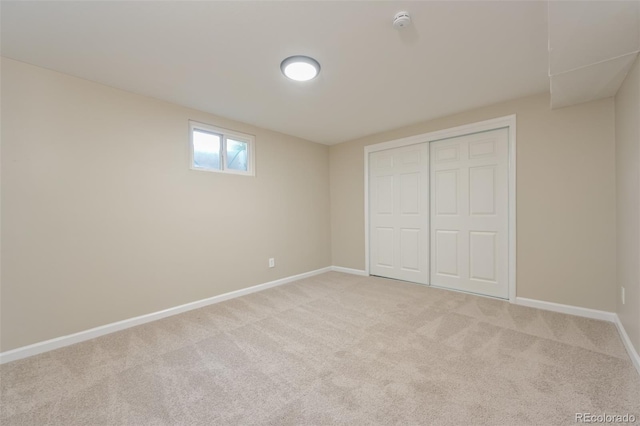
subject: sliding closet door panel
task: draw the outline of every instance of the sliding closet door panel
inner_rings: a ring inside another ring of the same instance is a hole
[[[369,159],[369,231],[370,253],[370,274],[426,284],[428,280],[429,252],[428,233],[429,193],[429,148],[427,143],[371,153]]]
[[[431,236],[431,267],[430,280],[432,285],[508,299],[508,129],[500,129],[491,131],[431,142]]]

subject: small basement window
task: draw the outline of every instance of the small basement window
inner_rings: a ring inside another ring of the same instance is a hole
[[[255,176],[254,167],[255,162],[254,155],[254,136],[238,132],[220,128],[189,120],[190,136],[191,168],[197,170],[219,172]]]

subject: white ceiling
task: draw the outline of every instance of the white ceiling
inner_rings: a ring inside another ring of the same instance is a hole
[[[4,56],[274,130],[330,145],[365,135],[505,100],[548,91],[546,2],[107,2],[1,2],[1,51]],[[322,65],[320,77],[306,84],[289,81],[280,74],[279,63],[294,53],[315,57]],[[391,27],[395,12],[409,10],[414,25],[400,32]]]
[[[549,72],[551,83],[551,98],[552,108],[561,107],[615,95],[635,60],[640,47],[640,1],[603,1],[579,2],[555,0],[549,2]]]
[[[1,55],[120,88],[322,143],[331,144],[513,98],[551,90],[552,107],[561,107],[614,95],[640,50],[640,1],[566,1],[556,0],[524,2],[339,2],[317,1],[295,2],[114,2],[1,2]],[[314,57],[323,65],[320,76],[309,83],[295,83],[284,78],[278,69],[281,60],[296,53]],[[402,31],[393,30],[391,23],[395,12],[406,9],[412,17],[412,26]]]

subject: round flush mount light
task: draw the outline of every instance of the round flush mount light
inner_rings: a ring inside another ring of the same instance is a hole
[[[315,59],[305,56],[298,55],[289,57],[282,61],[281,66],[281,70],[284,75],[289,78],[296,81],[307,81],[316,77],[320,71],[320,64]]]

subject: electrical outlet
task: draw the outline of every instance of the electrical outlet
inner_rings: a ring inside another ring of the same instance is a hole
[[[268,265],[269,263],[269,268],[271,268],[275,267],[275,259],[273,258],[269,258]]]
[[[621,299],[623,306],[625,303],[625,288],[623,287],[621,287]]]

